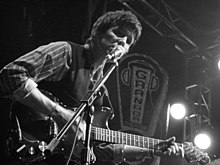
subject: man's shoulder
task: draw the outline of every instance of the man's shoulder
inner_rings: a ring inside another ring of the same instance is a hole
[[[46,47],[61,48],[72,52],[72,54],[77,53],[78,51],[78,53],[83,51],[84,49],[84,45],[79,44],[71,41],[57,41],[53,42],[50,42]]]
[[[66,43],[70,45],[72,52],[81,54],[85,49],[85,46],[71,41],[66,41]]]
[[[84,45],[79,44],[72,41],[60,41],[67,44],[68,44],[72,47],[79,48],[84,48]]]
[[[67,41],[53,41],[55,42],[51,42],[47,45],[55,45],[66,46],[70,46],[71,44],[75,44],[75,43]]]

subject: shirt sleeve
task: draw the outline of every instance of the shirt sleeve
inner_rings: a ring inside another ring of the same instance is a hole
[[[123,162],[123,154],[122,152],[124,145],[120,144],[111,144],[101,143],[99,144],[95,143],[94,148],[94,150],[93,148],[95,154],[97,158],[98,159],[102,161],[110,161],[115,163],[113,164],[118,164],[122,162]]]
[[[4,97],[11,98],[15,100],[21,99],[27,96],[33,89],[37,87],[37,83],[43,80],[54,81],[58,81],[63,78],[63,77],[68,70],[72,61],[71,54],[71,46],[66,42],[54,42],[47,45],[42,46],[24,55],[12,62],[5,66],[0,72],[0,97]]]

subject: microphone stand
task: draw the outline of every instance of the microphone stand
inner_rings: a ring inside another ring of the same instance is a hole
[[[100,79],[95,87],[90,91],[88,91],[84,98],[81,100],[81,104],[80,105],[77,109],[75,114],[72,117],[63,127],[60,131],[55,138],[53,138],[49,144],[48,144],[46,152],[45,150],[45,154],[46,156],[50,155],[55,148],[59,143],[61,139],[71,126],[79,115],[82,113],[85,108],[87,109],[85,110],[90,111],[87,113],[86,126],[86,130],[85,139],[84,148],[82,151],[82,157],[81,164],[86,165],[88,165],[90,162],[90,158],[89,151],[90,143],[91,127],[93,116],[92,117],[94,108],[91,107],[91,106],[96,98],[97,98],[100,87],[103,86],[106,81],[117,65],[118,67],[118,62],[115,60],[113,60],[113,63],[104,75],[102,79]]]

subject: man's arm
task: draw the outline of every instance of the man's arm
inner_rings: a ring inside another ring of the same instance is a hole
[[[74,113],[72,110],[64,108],[64,107],[60,105],[56,102],[52,100],[42,93],[38,88],[34,88],[29,94],[28,96],[18,101],[19,102],[33,110],[37,111],[41,113],[51,115],[54,117],[60,117],[66,122],[67,122],[71,119],[74,114]],[[82,121],[81,122],[79,125],[79,131],[78,138],[82,138],[83,136],[83,132],[85,127],[85,123],[86,122]],[[72,128],[75,132],[76,130],[76,125],[73,125]],[[80,118],[78,117],[75,124],[79,122]]]
[[[94,149],[94,153],[96,154],[97,159],[104,161],[112,161],[116,164],[117,164],[124,161],[132,161],[137,160],[141,161],[147,159],[151,159],[156,156],[169,156],[184,157],[184,151],[182,147],[177,145],[175,142],[175,138],[174,137],[168,138],[170,139],[165,140],[165,142],[170,144],[169,146],[162,151],[145,148],[121,144],[108,144],[102,143],[98,145],[95,145]]]

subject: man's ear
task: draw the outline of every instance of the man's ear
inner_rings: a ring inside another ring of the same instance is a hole
[[[90,37],[86,40],[85,44],[90,44],[92,42],[93,38],[94,37]]]

